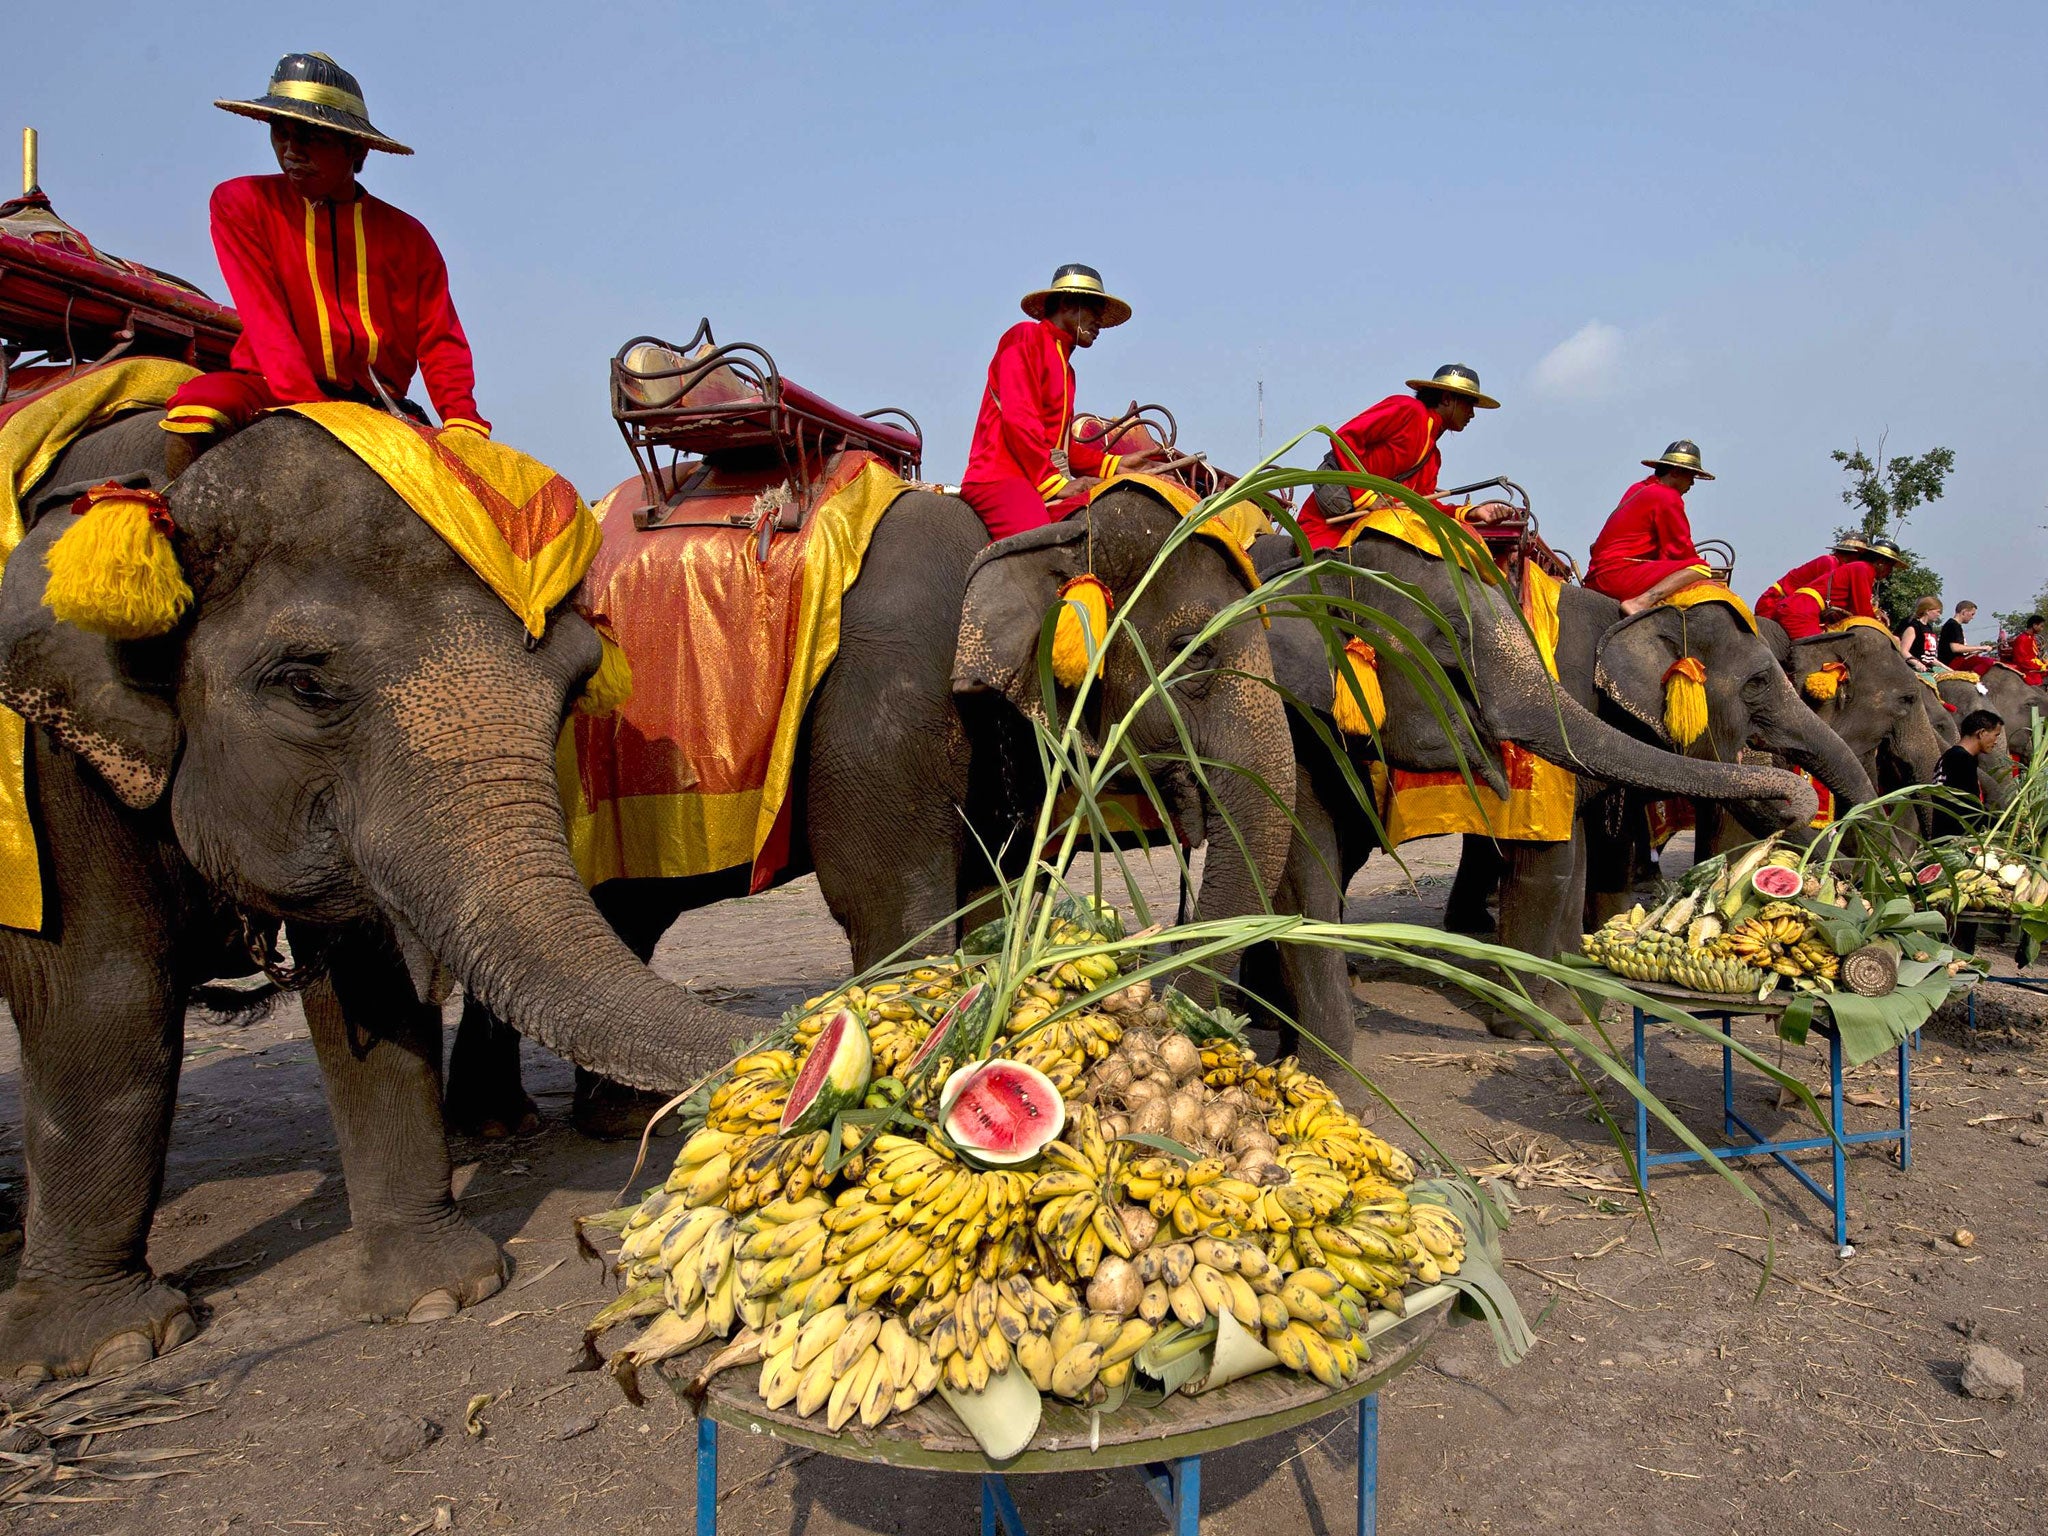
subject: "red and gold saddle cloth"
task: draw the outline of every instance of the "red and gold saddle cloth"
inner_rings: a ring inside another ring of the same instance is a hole
[[[872,452],[848,450],[831,456],[796,508],[788,492],[736,483],[726,500],[693,494],[686,518],[650,514],[640,478],[619,485],[595,508],[604,533],[578,606],[606,625],[632,667],[633,689],[625,704],[609,717],[573,716],[558,748],[558,774],[573,854],[586,885],[617,878],[682,878],[752,865],[751,890],[767,889],[801,857],[789,801],[798,735],[812,694],[837,653],[842,596],[857,576],[875,526],[908,484]]]

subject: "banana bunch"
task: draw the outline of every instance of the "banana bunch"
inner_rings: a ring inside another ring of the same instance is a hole
[[[1767,973],[1752,966],[1732,950],[1724,952],[1716,947],[1707,949],[1686,949],[1669,964],[1666,975],[1668,981],[1693,991],[1722,994],[1754,994],[1770,980]]]
[[[1227,1311],[1246,1329],[1285,1327],[1289,1317],[1277,1301],[1285,1279],[1256,1242],[1201,1237],[1188,1242],[1169,1242],[1146,1249],[1136,1258],[1136,1277],[1143,1287],[1137,1309],[1138,1320],[1161,1326],[1171,1319],[1188,1328],[1196,1328]]]
[[[1072,993],[1093,991],[1119,978],[1121,973],[1116,956],[1104,952],[1056,962],[1041,973]],[[1078,948],[1100,943],[1099,937],[1086,929],[1066,921],[1055,921],[1051,931],[1052,943],[1059,948]]]
[[[1929,907],[1940,908],[1953,903],[1958,912],[1974,908],[1993,910],[2011,910],[2023,893],[1990,869],[1972,866],[1959,870],[1947,881],[1927,891],[1924,900]],[[2031,895],[2034,882],[2028,881],[2024,894]],[[2024,868],[2016,865],[2003,867],[2020,869],[2022,879],[2026,874]],[[1983,855],[1995,861],[1997,855]]]
[[[781,1118],[789,1089],[797,1074],[797,1053],[784,1049],[757,1052],[741,1059],[734,1067],[732,1075],[711,1094],[706,1122],[709,1128],[733,1133],[750,1134],[773,1130]]]
[[[1616,974],[1638,981],[1658,981],[1666,978],[1673,962],[1687,950],[1684,937],[1649,927],[1639,929],[1611,923],[1582,938],[1582,952]]]
[[[1268,1119],[1268,1129],[1284,1146],[1320,1157],[1348,1175],[1376,1173],[1404,1184],[1414,1181],[1415,1168],[1406,1155],[1367,1128],[1335,1099],[1307,1099]]]
[[[1125,1196],[1134,1203],[1146,1205],[1159,1222],[1161,1238],[1205,1236],[1224,1240],[1261,1227],[1260,1202],[1269,1190],[1233,1175],[1225,1159],[1211,1155],[1187,1165],[1170,1156],[1154,1156],[1136,1160],[1125,1171],[1121,1183]]]
[[[891,1413],[909,1410],[936,1389],[942,1376],[939,1362],[911,1335],[902,1317],[873,1308],[852,1309],[840,1302],[809,1317],[788,1313],[763,1330],[759,1393],[770,1409],[791,1405],[806,1419],[825,1409],[827,1428],[836,1433],[857,1417],[865,1427],[878,1427]]]
[[[732,1181],[735,1167],[761,1139],[761,1132],[735,1133],[715,1129],[707,1125],[685,1140],[663,1186],[663,1193],[681,1197],[683,1205],[690,1208],[722,1204]],[[660,1213],[648,1209],[649,1202],[645,1202],[627,1226],[629,1232]]]
[[[1326,1159],[1307,1152],[1283,1149],[1277,1165],[1287,1172],[1287,1183],[1260,1186],[1257,1208],[1257,1228],[1274,1233],[1287,1233],[1299,1226],[1312,1226],[1340,1209],[1350,1198],[1349,1180]]]
[[[819,1186],[832,1133],[828,1129],[806,1135],[789,1137],[761,1135],[736,1156],[724,1203],[736,1214],[742,1214],[780,1197],[799,1202]],[[845,1178],[858,1179],[863,1171],[863,1158],[855,1157],[842,1164]],[[843,1149],[850,1150],[859,1143],[860,1133],[854,1126],[842,1129]]]
[[[1329,1271],[1356,1293],[1364,1302],[1400,1309],[1400,1296],[1409,1279],[1408,1231],[1393,1235],[1383,1227],[1355,1220],[1299,1226],[1288,1232],[1268,1235],[1266,1254],[1284,1277],[1303,1271]]]
[[[884,1134],[868,1155],[870,1166],[864,1182],[841,1191],[821,1220],[830,1235],[823,1249],[823,1260],[859,1308],[888,1303],[899,1311],[927,1298],[944,1298],[980,1279],[1003,1278],[1023,1270],[1030,1255],[1031,1226],[1028,1196],[1033,1176],[1012,1170],[973,1170],[919,1140]]]
[[[1277,1298],[1288,1319],[1281,1327],[1264,1329],[1264,1344],[1289,1368],[1311,1376],[1334,1390],[1353,1378],[1369,1357],[1365,1336],[1366,1312],[1370,1309],[1363,1298],[1330,1269],[1312,1266],[1298,1269],[1286,1277]]]
[[[1202,1080],[1209,1088],[1221,1090],[1244,1083],[1258,1070],[1257,1054],[1249,1047],[1229,1037],[1218,1037],[1201,1043]]]
[[[1082,1104],[1074,1107],[1061,1139],[1048,1144],[1042,1156],[1044,1169],[1031,1185],[1027,1199],[1036,1208],[1032,1226],[1040,1249],[1070,1274],[1085,1279],[1093,1276],[1106,1253],[1129,1260],[1135,1248],[1116,1208],[1115,1193],[1124,1170],[1125,1144],[1105,1141],[1093,1106]]]
[[[1800,910],[1787,903],[1773,903],[1756,916],[1727,932],[1715,946],[1728,957],[1735,958],[1763,973],[1773,972],[1791,978],[1812,976],[1832,983],[1839,973],[1839,960]]]
[[[1432,1203],[1425,1203],[1412,1208],[1413,1227],[1404,1244],[1408,1249],[1409,1265],[1416,1278],[1426,1285],[1436,1284],[1443,1276],[1459,1274],[1465,1253],[1466,1236],[1460,1219],[1448,1208]]]
[[[1000,1053],[1040,1070],[1056,1084],[1063,1098],[1077,1095],[1090,1062],[1107,1057],[1123,1036],[1123,1026],[1109,1014],[1097,1012],[1071,1014],[1047,1024],[1043,1021],[1050,1009],[1039,1010],[1029,1004],[1012,1011]]]

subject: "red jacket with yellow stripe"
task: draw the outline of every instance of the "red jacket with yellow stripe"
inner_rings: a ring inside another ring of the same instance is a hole
[[[1875,617],[1875,569],[1864,561],[1829,552],[1794,568],[1778,580],[1759,599],[1753,610],[1761,617],[1777,618],[1783,605],[1802,594],[1814,598],[1817,608],[1839,607],[1856,616]]]
[[[281,403],[298,403],[350,392],[373,396],[371,369],[395,398],[405,396],[417,368],[444,423],[460,421],[489,429],[476,410],[472,353],[449,293],[445,261],[420,221],[357,188],[353,203],[317,205],[299,196],[282,174],[234,179],[217,186],[210,201],[211,228],[219,264],[244,328],[230,359],[235,369],[261,373]]]
[[[1119,456],[1102,454],[1098,443],[1073,440],[1075,374],[1070,361],[1072,337],[1049,321],[1022,321],[1005,332],[991,361],[963,481],[974,484],[1020,477],[1033,485],[1048,504],[1061,499],[1069,480],[1052,465],[1051,452],[1064,449],[1076,474],[1106,476],[1115,473]]]

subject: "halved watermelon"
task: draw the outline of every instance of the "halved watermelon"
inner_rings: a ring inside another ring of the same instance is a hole
[[[957,1062],[979,1051],[979,1033],[986,1023],[993,996],[988,984],[981,981],[961,995],[932,1029],[916,1053],[900,1071],[906,1081],[914,1080],[927,1063],[950,1055]]]
[[[998,1059],[965,1065],[950,1076],[941,1097],[941,1124],[946,1134],[973,1162],[1002,1167],[1030,1160],[1059,1135],[1065,1124],[1065,1107],[1057,1088],[1043,1072],[1017,1061]]]
[[[1764,864],[1751,875],[1752,888],[1760,895],[1768,899],[1787,900],[1800,896],[1803,889],[1803,878],[1794,870],[1777,865]]]
[[[1917,871],[1916,878],[1917,885],[1926,886],[1934,884],[1942,879],[1945,873],[1944,866],[1939,863],[1931,863]]]
[[[841,1008],[830,1018],[810,1049],[789,1092],[779,1127],[781,1135],[808,1134],[829,1126],[841,1111],[860,1105],[872,1075],[872,1044],[863,1023],[851,1009]]]

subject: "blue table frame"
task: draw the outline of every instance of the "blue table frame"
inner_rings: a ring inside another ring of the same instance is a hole
[[[1140,1470],[1153,1497],[1168,1521],[1171,1536],[1200,1536],[1200,1456],[1191,1456],[1142,1466]],[[1358,1402],[1357,1536],[1377,1536],[1378,1409],[1377,1392]],[[719,1430],[717,1422],[708,1416],[700,1417],[697,1428],[696,1536],[717,1536]],[[1020,1513],[1002,1473],[980,1473],[980,1536],[1029,1536]]]
[[[1711,1149],[1721,1159],[1766,1155],[1773,1157],[1831,1210],[1834,1220],[1834,1241],[1843,1258],[1854,1253],[1847,1240],[1846,1152],[1848,1147],[1895,1141],[1900,1169],[1911,1166],[1909,1041],[1898,1045],[1899,1122],[1895,1128],[1788,1140],[1771,1140],[1751,1126],[1735,1111],[1733,1093],[1733,1019],[1755,1015],[1731,1006],[1689,1010],[1695,1018],[1720,1021],[1722,1036],[1723,1137],[1746,1136],[1750,1140]],[[1844,1070],[1839,1032],[1819,1009],[1810,1029],[1829,1043],[1829,1125],[1840,1132],[1844,1108]],[[1650,1153],[1648,1108],[1638,1100],[1635,1115],[1634,1153],[1645,1180],[1653,1167],[1704,1160],[1692,1150]],[[1655,1018],[1638,1008],[1633,1011],[1633,1066],[1637,1078],[1647,1089],[1646,1025]],[[1825,1149],[1831,1153],[1831,1185],[1825,1188],[1805,1169],[1792,1160],[1792,1154]]]

